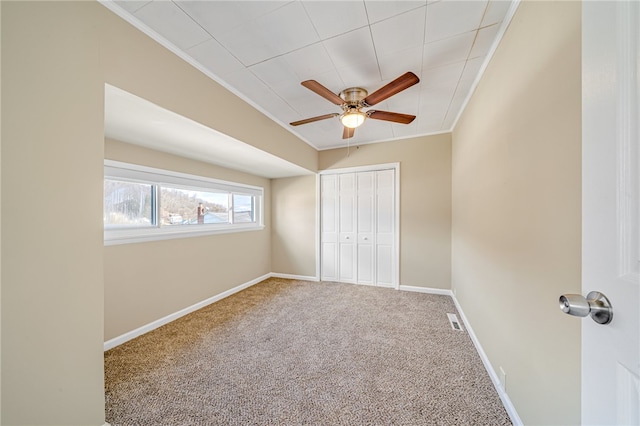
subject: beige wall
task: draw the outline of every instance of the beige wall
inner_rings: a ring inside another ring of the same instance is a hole
[[[450,133],[433,136],[416,138],[384,143],[363,145],[358,148],[326,150],[319,153],[319,164],[320,170],[388,163],[400,162],[400,285],[450,289],[451,245],[451,140]]]
[[[102,332],[103,326],[102,226],[100,217],[102,206],[103,86],[98,35],[95,28],[97,6],[93,4],[59,3],[2,2],[2,168],[2,400],[1,423],[8,425],[101,425],[104,421]]]
[[[271,238],[272,272],[310,277],[316,277],[316,254],[318,242],[316,240],[316,216],[317,212],[316,193],[316,175],[271,180],[272,181],[272,234]]]
[[[102,182],[104,147],[104,82],[108,83],[311,170],[317,170],[316,151],[107,10],[96,2],[2,2],[1,40],[3,88],[2,171],[2,349],[2,424],[64,424],[101,425],[104,421],[103,371],[103,305],[105,301],[104,279],[114,280],[110,267],[119,259],[129,268],[138,268],[123,256],[129,250],[135,254],[135,245],[105,254],[102,239]],[[214,241],[237,246],[255,243],[259,246],[255,269],[243,267],[242,273],[226,269],[219,278],[238,281],[255,278],[256,273],[269,269],[270,231],[261,234],[220,237]],[[160,254],[162,246],[207,250],[209,237],[181,243],[158,242],[148,244],[150,250]],[[198,285],[178,302],[184,303],[223,288],[219,283],[206,288]],[[237,249],[217,256],[229,266],[257,253],[251,250],[240,259]],[[168,284],[150,295],[149,307],[176,288]],[[205,256],[196,256],[191,265],[210,262]],[[172,308],[161,303],[155,315]],[[147,318],[133,318],[137,324]],[[251,127],[243,124],[248,117]]]
[[[506,391],[525,424],[580,424],[580,322],[561,314],[557,300],[561,293],[580,293],[581,231],[581,10],[579,2],[525,2],[521,5],[470,103],[453,133],[453,251],[452,284],[463,309],[496,371],[501,366],[507,374]]]
[[[105,158],[169,170],[263,187],[264,191],[264,230],[253,231],[140,243],[104,247],[104,278],[105,340],[111,339],[271,272],[270,244],[271,238],[270,180],[152,150],[111,140],[105,140]]]

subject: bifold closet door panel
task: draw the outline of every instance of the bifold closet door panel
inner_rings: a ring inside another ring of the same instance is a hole
[[[357,263],[356,240],[357,236],[356,227],[356,173],[338,174],[338,223],[339,229],[338,236],[339,240],[338,257],[338,279],[342,282],[357,282]]]
[[[375,172],[361,172],[356,175],[357,185],[357,221],[356,225],[357,231],[357,282],[363,284],[375,284],[374,268],[375,250],[374,241],[375,197]]]
[[[376,243],[376,255],[375,264],[377,285],[388,286],[395,286],[395,253],[394,249],[395,241],[395,170],[384,170],[376,172],[376,203],[375,207],[376,215],[376,221],[375,225],[376,233],[375,239]]]
[[[338,281],[338,182],[337,175],[323,175],[321,178],[321,279],[329,281]]]
[[[395,205],[396,201],[395,169],[321,175],[321,279],[364,284],[387,286],[391,287],[395,285],[396,267]]]

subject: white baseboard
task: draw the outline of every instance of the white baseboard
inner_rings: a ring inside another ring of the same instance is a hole
[[[266,274],[257,278],[202,301],[140,327],[117,337],[104,342],[104,352],[126,342],[186,315],[247,288],[271,277],[273,274]]]
[[[443,289],[423,287],[413,286],[400,285],[397,290],[406,291],[424,293],[442,295],[451,296],[452,298],[453,294],[452,291],[447,289]]]
[[[295,275],[289,274],[275,273],[271,273],[269,277],[288,279],[307,281],[312,281],[316,282],[320,281],[319,277],[309,276]]]
[[[457,309],[461,316],[467,331],[487,371],[510,418],[512,422],[515,426],[520,426],[524,425],[509,397],[501,385],[498,377],[472,328],[461,307],[456,297],[451,295]]]

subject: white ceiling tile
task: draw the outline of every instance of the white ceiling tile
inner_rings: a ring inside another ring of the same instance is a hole
[[[419,106],[420,92],[419,87],[411,87],[387,99],[387,103],[386,107],[389,111],[407,114],[417,115],[419,111]],[[375,105],[376,109],[379,105]]]
[[[376,61],[370,63],[357,63],[350,66],[343,67],[338,69],[338,73],[343,81],[343,89],[350,87],[362,87],[369,91],[372,86],[376,88],[381,80]]]
[[[379,63],[381,75],[383,80],[392,80],[398,77],[408,71],[414,72],[418,77],[421,73],[422,67],[422,46],[417,47],[393,53],[385,56],[379,57]]]
[[[174,0],[174,2],[196,21],[213,36],[217,37],[268,13],[273,11],[289,3],[291,1],[274,1],[276,0],[265,1],[185,1]]]
[[[261,101],[260,106],[266,110],[271,112],[272,116],[288,126],[288,123],[295,121],[299,119],[296,111],[291,108],[281,99],[274,95],[268,98]]]
[[[155,0],[145,5],[134,13],[135,16],[151,28],[163,36],[169,41],[181,49],[186,49],[199,44],[211,38],[212,37],[172,2]]]
[[[494,24],[501,22],[504,18],[512,3],[511,1],[501,0],[489,0],[488,7],[481,24],[482,27]]]
[[[187,49],[187,53],[193,57],[198,62],[217,76],[223,76],[228,73],[239,70],[245,67],[215,40],[213,39],[209,39],[203,43]]]
[[[424,69],[428,69],[466,60],[472,48],[476,34],[476,30],[466,33],[428,43],[424,45]]]
[[[443,121],[443,127],[447,129],[451,128],[455,120],[459,114],[461,108],[467,97],[467,93],[460,93],[455,96],[452,100],[450,107]]]
[[[322,43],[318,43],[290,52],[282,57],[288,64],[291,69],[297,76],[300,81],[311,79],[315,76],[333,71],[334,67],[329,56]]]
[[[433,127],[435,126],[438,130],[446,130],[440,128],[446,116],[450,102],[449,102],[431,106],[428,104],[422,107],[415,124],[418,133],[423,133],[429,131],[434,131]]]
[[[269,88],[248,69],[245,69],[229,74],[225,78],[226,82],[233,87],[237,88],[240,93],[258,103],[257,100],[266,98],[274,93]]]
[[[116,0],[113,2],[120,6],[128,12],[130,13],[134,13],[135,12],[145,5],[151,1],[152,0]]]
[[[377,61],[371,37],[369,27],[360,29],[323,41],[323,43],[333,63],[338,68],[342,68],[364,63],[370,64]]]
[[[483,28],[479,30],[474,44],[469,57],[472,58],[480,56],[484,56],[488,53],[492,46],[495,41],[499,28],[499,24],[494,24],[494,25]]]
[[[428,3],[424,0],[408,1],[389,1],[369,0],[365,0],[365,4],[370,24],[371,23],[375,23],[408,11],[414,9],[424,6]]]
[[[423,72],[423,77],[421,83],[421,90],[436,88],[440,86],[449,87],[452,85],[456,85],[459,80],[465,66],[465,61],[463,61],[435,68],[428,69]]]
[[[245,65],[249,66],[273,57],[310,45],[319,41],[317,34],[302,5],[298,2],[294,2],[273,11],[217,37],[218,41]]]
[[[418,123],[417,123],[417,117],[413,122],[407,125],[399,124],[392,124],[392,130],[394,138],[403,138],[415,136],[417,132]]]
[[[433,115],[435,116],[430,116],[421,121],[416,124],[417,134],[429,134],[441,132],[449,129],[443,128],[444,117],[437,116]]]
[[[326,1],[304,1],[303,5],[312,21],[321,39],[325,39],[357,29],[368,25],[367,15],[364,5],[361,1],[331,1],[331,7],[327,7]]]
[[[257,76],[260,80],[270,87],[282,85],[283,83],[288,84],[293,84],[298,82],[298,77],[290,68],[287,62],[281,57],[276,57],[271,59],[261,62],[250,67],[249,68],[253,74]]]
[[[468,1],[444,0],[427,5],[426,28],[426,34],[425,43],[446,38],[477,29],[480,25],[487,4],[486,0]]]
[[[404,50],[422,45],[424,40],[426,6],[424,6],[379,22],[370,26],[376,52],[377,56],[384,56]]]
[[[295,127],[294,131],[304,139],[314,141],[314,145],[319,149],[324,149],[343,144],[342,136],[343,128],[337,118],[334,118],[315,122]]]
[[[475,57],[477,58],[470,59],[466,62],[464,70],[460,81],[466,83],[471,84],[475,81],[480,70],[486,58],[484,57]]]
[[[392,124],[387,121],[372,119],[368,118],[363,125],[356,129],[354,136],[354,139],[364,142],[368,142],[376,140],[387,140],[393,138]]]

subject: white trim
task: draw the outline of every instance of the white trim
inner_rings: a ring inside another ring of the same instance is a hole
[[[277,278],[306,281],[316,282],[320,281],[318,277],[289,274],[276,273],[272,273],[271,272],[270,277]]]
[[[333,174],[352,173],[374,171],[384,170],[391,169],[396,169],[398,172],[400,167],[400,162],[396,162],[392,163],[376,164],[373,165],[359,166],[343,168],[330,169],[326,169],[318,172],[319,175]]]
[[[144,334],[169,323],[179,318],[227,297],[256,284],[270,278],[273,274],[266,274],[262,276],[235,287],[190,306],[140,327],[117,337],[104,342],[104,351],[106,351]]]
[[[107,177],[133,179],[153,183],[167,184],[179,186],[187,188],[212,188],[245,195],[264,196],[264,190],[262,187],[217,179],[199,175],[188,174],[170,170],[150,167],[137,164],[123,162],[106,159],[104,161],[104,176]]]
[[[519,426],[524,425],[508,395],[502,388],[499,378],[489,360],[472,328],[456,297],[452,295],[452,298],[457,309],[461,317],[465,327],[488,373],[508,415],[515,426]]]
[[[104,246],[111,246],[125,244],[156,241],[181,238],[198,237],[221,234],[252,231],[259,231],[265,229],[264,225],[246,224],[205,224],[203,225],[193,226],[157,227],[126,229],[119,229],[109,230],[104,232]]]
[[[453,297],[453,291],[448,289],[443,289],[424,287],[412,286],[400,285],[397,289],[401,291],[415,292],[422,293],[441,295],[449,296]]]

